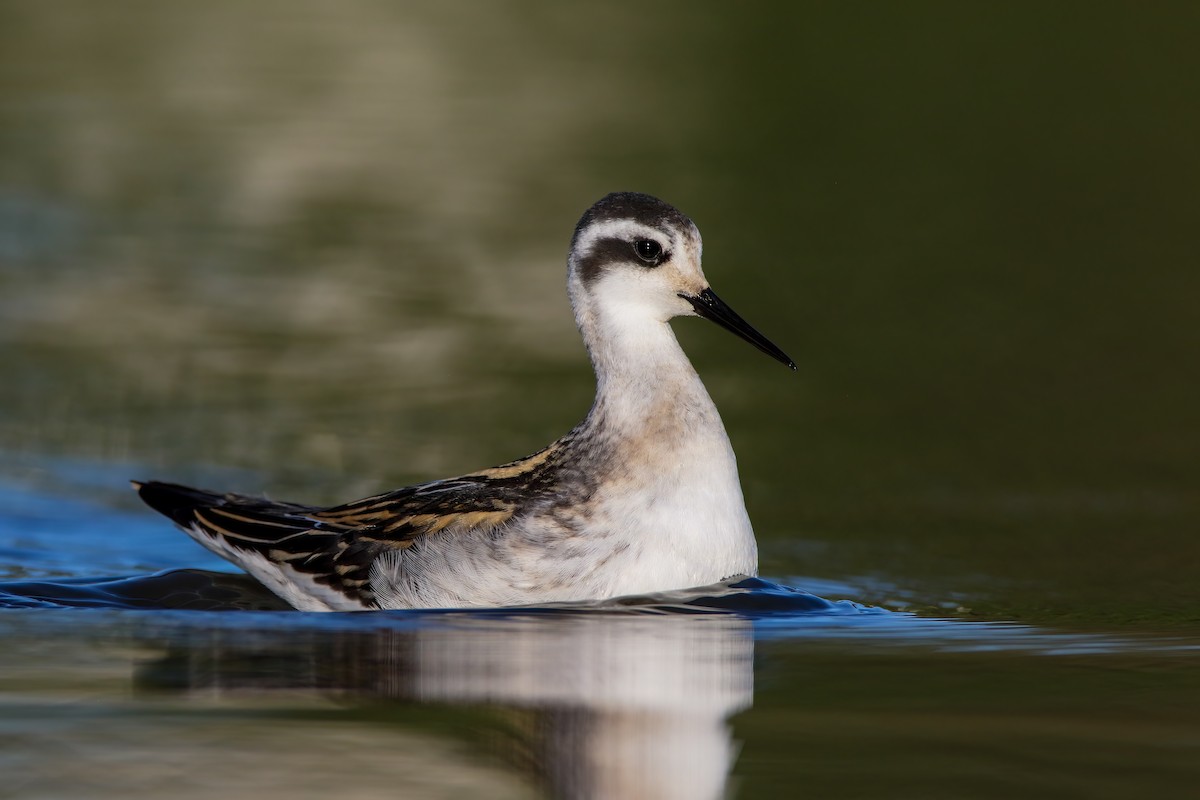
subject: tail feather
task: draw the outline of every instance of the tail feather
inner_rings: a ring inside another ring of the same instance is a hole
[[[153,509],[166,516],[180,526],[187,527],[195,521],[194,510],[224,504],[224,497],[217,493],[159,481],[131,481],[142,500]]]
[[[345,551],[357,554],[361,549],[337,548],[338,538],[346,529],[311,518],[316,507],[274,501],[235,494],[223,494],[170,483],[132,481],[135,490],[149,506],[170,519],[202,545],[246,570],[287,602],[302,610],[357,610],[375,606],[369,583],[369,560],[337,564],[335,559]]]

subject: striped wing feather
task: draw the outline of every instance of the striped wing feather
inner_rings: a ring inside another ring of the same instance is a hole
[[[375,598],[370,586],[370,566],[385,549],[406,549],[424,537],[494,530],[509,521],[544,488],[541,476],[552,448],[519,461],[462,477],[417,485],[329,508],[278,502],[236,494],[221,494],[158,482],[135,484],[143,500],[185,528],[196,528],[234,549],[251,552],[304,574],[371,607]]]

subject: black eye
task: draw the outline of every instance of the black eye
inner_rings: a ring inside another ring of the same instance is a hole
[[[646,239],[634,241],[634,248],[637,255],[642,261],[653,264],[657,262],[662,254],[662,247],[657,241]]]

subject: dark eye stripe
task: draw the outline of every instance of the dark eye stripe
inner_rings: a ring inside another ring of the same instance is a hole
[[[658,266],[670,260],[671,252],[663,251],[654,263],[644,262],[634,249],[634,243],[629,240],[615,237],[609,237],[595,241],[587,254],[576,262],[576,270],[584,283],[589,284],[597,280],[607,267],[613,264],[636,264],[648,268]]]

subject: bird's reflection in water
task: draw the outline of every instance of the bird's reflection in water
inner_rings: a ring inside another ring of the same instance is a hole
[[[460,704],[504,710],[516,723],[504,726],[521,740],[500,749],[535,776],[550,796],[600,798],[722,798],[736,751],[727,718],[752,703],[752,630],[749,621],[721,614],[640,614],[551,612],[522,615],[456,614],[426,615],[394,627],[282,630],[210,628],[174,637],[169,656],[143,666],[138,676],[143,687],[229,692],[309,689],[357,703],[386,699],[427,704]],[[396,705],[396,720],[403,721],[404,705]]]

